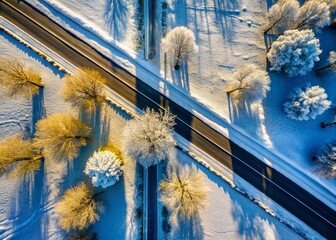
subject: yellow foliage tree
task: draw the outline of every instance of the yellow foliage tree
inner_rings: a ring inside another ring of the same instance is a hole
[[[28,97],[32,95],[38,94],[39,88],[43,88],[44,86],[42,82],[41,76],[35,70],[27,68],[26,67],[23,61],[14,58],[10,59],[2,58],[0,61],[0,85],[6,88],[6,95],[10,97],[17,95]]]
[[[86,228],[90,225],[99,220],[99,215],[103,210],[103,205],[100,203],[95,201],[94,199],[99,193],[94,195],[86,185],[82,181],[79,185],[66,191],[64,195],[60,201],[56,204],[55,208],[55,212],[59,218],[59,223],[62,229],[68,231],[76,229],[78,230],[82,230]]]
[[[106,96],[103,89],[106,81],[98,72],[90,69],[84,68],[72,75],[67,75],[65,78],[65,86],[61,92],[62,97],[67,101],[71,103],[71,105],[75,107],[84,109],[88,114],[95,112],[97,108],[101,107],[106,101]]]
[[[23,140],[18,134],[13,136],[6,137],[6,138],[0,142],[0,174],[4,174],[4,173],[9,171],[16,176],[20,176],[26,174],[31,173],[39,169],[41,164],[41,160],[44,158],[40,152],[36,151],[31,140]]]
[[[37,122],[35,137],[35,143],[42,151],[45,157],[52,158],[57,160],[64,159],[71,160],[78,156],[78,152],[81,146],[85,146],[89,138],[90,132],[91,134],[91,129],[88,125],[66,113],[56,113],[45,118]]]

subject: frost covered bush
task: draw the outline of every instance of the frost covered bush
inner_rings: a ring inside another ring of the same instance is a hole
[[[143,114],[127,122],[123,134],[124,139],[123,143],[123,147],[126,153],[135,158],[140,164],[146,168],[159,162],[167,157],[171,149],[175,147],[176,143],[173,136],[173,127],[175,124],[175,118],[168,110],[164,111],[156,112],[152,109],[147,108]]]
[[[304,120],[315,119],[318,115],[322,114],[325,110],[329,108],[331,104],[331,102],[327,100],[327,95],[324,89],[318,86],[308,86],[304,89],[298,88],[292,93],[288,101],[284,105],[284,109],[287,114],[287,116],[293,119],[298,120]]]
[[[292,29],[308,29],[319,30],[319,29],[329,25],[330,20],[330,16],[329,5],[323,0],[307,0],[299,9],[298,17],[293,25]]]
[[[24,62],[19,59],[8,59],[2,58],[0,61],[0,85],[6,88],[6,96],[11,97],[18,95],[25,97],[30,97],[30,96],[38,94],[39,89],[44,87],[40,74],[34,70],[26,67]]]
[[[249,100],[253,102],[256,101],[262,101],[266,97],[266,93],[270,90],[270,79],[266,71],[260,70],[253,64],[248,64],[236,70],[233,75],[231,81],[230,79],[230,84],[226,90],[228,94],[231,94],[234,99],[239,103],[245,100]]]
[[[267,57],[270,62],[271,66],[270,70],[275,71],[280,71],[282,70],[289,74],[289,76],[304,75],[308,72],[313,68],[315,62],[320,60],[318,56],[321,52],[320,47],[319,40],[315,38],[315,36],[312,30],[287,30],[284,34],[277,39],[272,45],[271,48],[267,54]]]
[[[175,226],[179,217],[185,220],[189,219],[198,214],[199,210],[204,207],[205,202],[207,193],[207,189],[204,183],[204,179],[202,175],[198,173],[195,166],[191,167],[185,166],[172,165],[168,170],[168,174],[167,178],[161,181],[160,184],[161,196],[160,201],[168,208],[171,213],[170,220]]]
[[[92,157],[90,157],[86,164],[84,172],[92,179],[93,186],[97,187],[100,186],[104,188],[111,186],[117,182],[122,174],[122,169],[120,159],[113,152],[109,151],[102,151],[98,152],[95,152]]]
[[[322,169],[323,176],[324,175],[328,177],[336,177],[336,142],[332,142],[323,146],[320,150],[318,154],[317,159],[319,161],[320,165],[320,173]]]
[[[277,28],[278,32],[282,32],[288,29],[291,23],[292,24],[297,18],[298,13],[300,5],[298,1],[294,0],[280,0],[270,8],[264,20],[263,27],[265,33],[272,29],[273,28]]]
[[[167,33],[166,37],[162,39],[163,50],[168,53],[168,57],[174,61],[174,70],[178,70],[181,62],[187,60],[191,53],[196,52],[197,52],[198,48],[198,46],[196,45],[194,33],[189,29],[183,26],[178,26],[180,27],[176,27]]]
[[[60,227],[66,231],[75,230],[81,230],[85,229],[90,225],[99,220],[99,215],[103,210],[103,205],[100,203],[95,201],[94,199],[98,194],[94,195],[86,185],[82,182],[73,188],[67,190],[64,194],[62,198],[56,203],[55,208],[55,213],[58,215]]]

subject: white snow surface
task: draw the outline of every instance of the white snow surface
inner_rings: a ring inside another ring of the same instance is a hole
[[[95,127],[94,136],[96,140],[87,147],[81,151],[80,157],[71,164],[67,165],[60,163],[44,164],[44,169],[31,178],[21,179],[9,179],[3,176],[0,182],[0,239],[63,239],[66,234],[59,229],[53,210],[53,206],[67,188],[74,185],[82,180],[85,160],[108,138],[119,145],[121,133],[125,124],[125,116],[119,111],[112,111],[110,119],[103,114],[99,125]],[[196,163],[201,175],[206,173],[207,183],[211,189],[206,207],[201,212],[197,227],[201,227],[204,234],[204,239],[220,239],[224,236],[233,239],[249,239],[253,238],[270,239],[301,239],[297,234],[261,209],[242,195],[232,189],[230,185],[201,165]],[[98,198],[104,203],[106,210],[100,221],[93,225],[93,229],[101,239],[134,239],[137,232],[134,222],[135,179],[138,179],[134,160],[125,158],[124,176],[114,186],[109,188]],[[10,56],[16,56],[22,59],[41,72],[45,83],[44,96],[44,104],[46,114],[63,111],[72,111],[69,106],[60,99],[57,93],[62,86],[63,73],[58,70],[36,54],[1,31],[0,38],[0,55],[5,57]],[[31,101],[19,98],[15,99],[5,99],[0,95],[1,122],[0,127],[0,138],[17,133],[26,134],[26,137],[30,137],[32,117]],[[9,25],[12,30],[34,46],[39,45],[41,51],[48,52],[46,48],[33,39]],[[178,150],[177,157],[182,164],[195,164],[193,160]],[[51,58],[57,58],[68,70],[75,71],[74,66],[63,60],[55,54],[49,52]],[[173,233],[172,238],[176,239],[188,229],[182,226]],[[109,97],[118,99],[118,96],[109,91]],[[1,25],[8,25],[0,17]],[[248,186],[246,190],[253,191],[252,187]],[[312,233],[310,237],[315,238],[316,234]],[[257,229],[252,225],[258,223]],[[308,227],[304,231],[311,232]],[[236,182],[242,181],[237,178]],[[260,194],[254,190],[256,195]]]
[[[316,164],[309,159],[315,154],[321,145],[334,139],[336,128],[321,129],[319,124],[323,121],[328,121],[333,118],[331,111],[327,111],[316,119],[305,122],[298,122],[287,117],[282,107],[289,92],[294,88],[301,87],[309,82],[313,85],[320,85],[325,88],[330,100],[334,102],[336,97],[334,76],[329,74],[318,75],[313,71],[302,77],[289,77],[283,73],[270,73],[271,81],[271,90],[262,105],[248,104],[244,107],[238,107],[228,100],[224,91],[227,84],[225,80],[236,69],[244,64],[253,63],[266,69],[266,49],[264,37],[260,32],[260,18],[267,10],[266,2],[257,0],[247,1],[240,0],[234,1],[224,1],[196,0],[176,1],[168,0],[167,19],[167,27],[171,29],[180,25],[186,26],[194,31],[199,51],[179,72],[173,71],[170,64],[164,64],[164,56],[158,52],[154,60],[147,62],[142,59],[142,54],[134,51],[134,37],[124,38],[118,38],[106,33],[111,31],[104,16],[108,1],[93,2],[89,1],[79,5],[76,0],[26,0],[83,40],[159,91],[177,102],[183,103],[183,106],[201,119],[232,140],[315,195],[331,207],[336,209],[336,179],[323,179],[315,174]],[[320,56],[321,60],[326,59],[329,51],[334,49],[331,43],[336,41],[336,33],[329,29],[325,29],[316,35],[320,41],[322,52]],[[134,21],[134,4],[123,0],[117,1],[128,9],[127,23],[124,29],[135,36]]]

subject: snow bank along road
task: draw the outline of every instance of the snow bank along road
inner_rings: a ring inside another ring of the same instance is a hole
[[[323,236],[329,239],[334,239],[336,230],[336,211],[328,206],[296,184],[249,153],[205,124],[199,119],[179,105],[157,92],[137,78],[103,56],[65,30],[32,7],[23,2],[17,4],[16,0],[0,0],[0,15],[5,18],[76,66],[92,68],[100,72],[108,80],[107,85],[125,99],[141,109],[148,107],[157,109],[160,107],[169,106],[172,112],[177,115],[175,131],[180,135],[240,176],[318,232]]]

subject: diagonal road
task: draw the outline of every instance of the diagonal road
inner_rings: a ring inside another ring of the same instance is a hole
[[[175,131],[179,134],[244,179],[315,230],[328,239],[335,239],[336,225],[336,212],[311,194],[275,170],[269,167],[254,156],[214,130],[189,112],[180,105],[162,95],[136,77],[105,57],[49,19],[40,12],[23,2],[19,4],[13,0],[0,0],[0,15],[14,24],[76,66],[80,67],[84,66],[99,71],[108,81],[106,85],[142,110],[148,106],[157,109],[161,106],[169,106],[172,112],[177,115]]]

